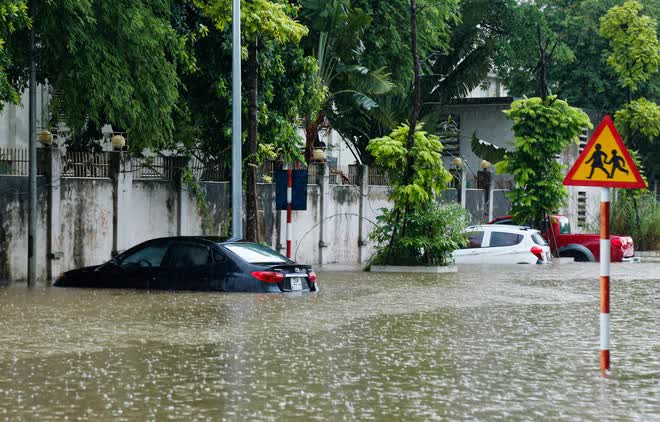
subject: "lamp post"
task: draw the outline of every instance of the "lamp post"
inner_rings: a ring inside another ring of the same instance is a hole
[[[30,66],[29,91],[29,128],[28,132],[29,148],[29,196],[28,219],[28,250],[27,281],[28,287],[34,287],[36,283],[36,244],[37,208],[37,151],[36,144],[37,140],[36,127],[36,70],[35,47],[35,30],[34,24],[30,30]],[[30,1],[30,15],[34,21],[35,16],[36,0]]]
[[[492,174],[490,170],[491,164],[488,160],[482,160],[480,164],[480,170],[477,175],[477,183],[478,187],[484,190],[484,200],[487,205],[487,210],[484,210],[484,213],[487,219],[487,221],[491,221],[493,218],[493,191]]]
[[[240,0],[232,0],[232,237],[237,238],[243,238],[242,215],[242,158],[241,149],[242,145],[241,138],[242,131],[241,124],[241,38],[240,15]]]
[[[466,208],[466,174],[463,167],[464,164],[462,159],[459,157],[457,157],[452,160],[452,164],[453,164],[455,168],[455,172],[460,176],[460,184],[458,192],[459,200],[460,203],[463,208]]]

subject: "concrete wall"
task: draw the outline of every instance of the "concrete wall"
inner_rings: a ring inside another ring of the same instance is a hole
[[[27,279],[28,223],[28,178],[17,176],[0,176],[0,280],[9,279]],[[47,253],[46,241],[47,235],[47,198],[46,181],[44,177],[38,177],[37,210],[38,210],[36,240],[37,247],[36,252],[38,257],[45,257]],[[46,277],[46,267],[42,265],[37,267],[37,277],[42,279]]]
[[[125,222],[131,233],[129,244],[134,245],[153,238],[177,235],[177,191],[174,187],[172,182],[133,180],[132,187],[131,199],[128,205],[130,221]]]
[[[113,162],[119,165],[108,178],[63,178],[54,164],[45,177],[40,176],[38,198],[39,208],[37,240],[37,277],[42,280],[56,277],[62,271],[102,263],[111,258],[113,251],[119,252],[148,239],[165,236],[188,235],[229,235],[231,227],[231,185],[227,182],[200,182],[200,187],[209,212],[203,212],[192,189],[175,181],[155,180],[134,180],[125,169],[127,158],[118,155]],[[367,186],[366,167],[362,169],[359,185],[330,185],[330,176],[322,177],[320,184],[308,185],[307,210],[293,212],[293,256],[297,261],[315,264],[354,264],[367,261],[374,252],[374,246],[368,236],[383,208],[392,208],[388,198],[389,186]],[[24,280],[27,275],[27,234],[28,178],[24,176],[0,176],[0,280]],[[261,231],[263,241],[284,253],[286,242],[286,212],[275,210],[275,190],[273,184],[259,184],[258,198],[262,224]],[[483,211],[483,191],[468,190],[467,203],[471,206],[477,204],[473,214],[478,217]],[[55,151],[46,157],[56,165],[62,157]],[[457,196],[454,190],[444,200],[455,201]]]
[[[61,230],[59,230],[59,241],[61,246],[62,258],[61,266],[65,269],[94,265],[107,260],[111,253],[113,244],[113,205],[112,201],[113,189],[110,179],[92,179],[62,178],[61,183]]]

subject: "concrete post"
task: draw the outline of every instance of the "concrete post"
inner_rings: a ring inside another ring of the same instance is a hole
[[[460,199],[461,207],[466,209],[467,182],[467,177],[466,172],[464,168],[461,168],[461,176]]]
[[[491,176],[491,180],[488,187],[488,220],[489,222],[493,220],[494,216],[494,183],[492,175]]]
[[[177,206],[177,236],[203,234],[204,228],[200,227],[193,233],[186,227],[186,223],[191,213],[190,207],[191,203],[188,192],[189,188],[183,183],[183,172],[186,168],[189,160],[187,157],[169,157],[171,167],[177,194],[176,196]]]
[[[365,200],[369,191],[368,166],[364,165],[358,165],[359,178],[358,176],[359,184],[359,190],[360,194],[359,201],[358,234],[358,263],[362,263],[365,259],[365,250],[367,233],[366,235],[365,231],[364,218],[366,214],[366,208],[367,200]]]
[[[63,256],[61,245],[61,176],[62,164],[61,151],[56,147],[40,149],[44,155],[45,168],[48,190],[47,242],[47,280],[53,280],[61,273],[61,260]]]
[[[327,228],[328,224],[323,220],[329,216],[329,204],[331,199],[330,176],[330,172],[327,163],[324,163],[322,167],[322,173],[319,179],[320,186],[319,225],[319,243],[318,247],[319,255],[318,261],[321,266],[324,262],[324,250],[327,246],[326,242],[327,240]]]
[[[113,244],[112,255],[114,256],[129,248],[132,244],[131,228],[130,225],[132,221],[129,214],[129,205],[131,200],[133,183],[133,173],[129,156],[124,152],[116,151],[111,153],[110,165],[110,176],[113,182]]]

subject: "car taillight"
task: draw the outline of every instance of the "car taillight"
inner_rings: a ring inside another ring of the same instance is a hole
[[[284,277],[282,273],[270,271],[256,271],[251,273],[253,277],[261,281],[268,283],[278,283],[283,281]]]
[[[310,281],[315,283],[317,280],[317,276],[314,271],[310,271],[308,274],[309,279]]]
[[[533,246],[530,250],[530,252],[534,254],[539,260],[543,260],[543,250],[541,247],[537,246]]]
[[[621,238],[612,238],[611,241],[612,246],[619,248],[620,248],[623,246]]]

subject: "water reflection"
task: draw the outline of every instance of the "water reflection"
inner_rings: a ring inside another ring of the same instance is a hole
[[[129,420],[198,419],[379,419],[651,419],[660,415],[660,347],[657,324],[660,315],[655,301],[660,285],[660,265],[613,265],[612,300],[613,376],[603,381],[598,375],[598,265],[490,268],[482,267],[461,268],[458,274],[410,276],[397,274],[323,273],[321,294],[274,295],[125,291],[43,288],[29,290],[19,285],[0,289],[0,420],[59,420],[67,418]]]

